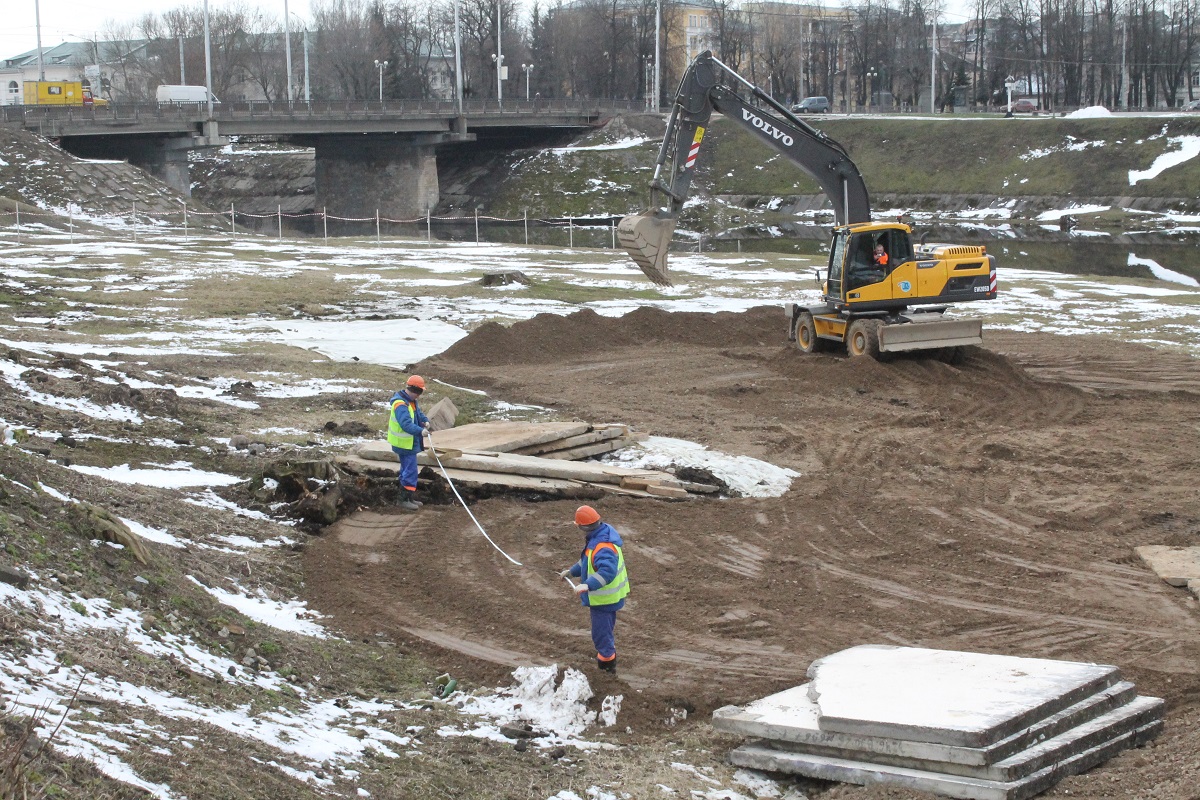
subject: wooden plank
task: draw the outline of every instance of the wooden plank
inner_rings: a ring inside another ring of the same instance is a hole
[[[720,487],[711,484],[707,484],[688,481],[678,481],[678,485],[686,490],[690,493],[708,494],[720,492]]]
[[[393,460],[390,464],[381,460],[367,459],[354,455],[344,455],[335,457],[334,461],[339,466],[354,474],[365,475],[399,475],[399,464],[393,453]]]
[[[440,447],[468,450],[486,450],[498,452],[510,452],[520,448],[544,443],[586,433],[590,427],[586,422],[554,422],[542,423],[526,422],[494,421],[469,424],[438,432],[434,435],[434,443]]]
[[[655,484],[648,484],[645,491],[651,495],[672,498],[686,498],[690,494],[684,489],[674,486]]]
[[[619,485],[624,478],[642,476],[670,480],[670,476],[662,472],[621,468],[596,462],[565,461],[507,453],[485,455],[467,452],[457,459],[443,459],[443,465],[454,468],[525,475],[537,477],[558,478]],[[418,463],[424,465],[437,465],[429,452],[418,454]]]
[[[549,459],[566,460],[580,460],[590,457],[620,450],[631,445],[631,442],[619,438],[597,443],[544,453],[541,457]]]
[[[628,429],[624,426],[611,425],[597,428],[586,433],[568,437],[559,440],[521,448],[510,452],[528,455],[541,455],[555,451],[587,445],[618,438],[624,436]]]
[[[516,490],[541,491],[571,490],[577,489],[582,485],[575,481],[491,472],[447,468],[444,473],[457,485],[472,487],[492,486]],[[436,469],[435,474],[442,475],[442,470]]]
[[[434,432],[447,430],[453,428],[458,414],[457,408],[448,397],[444,397],[426,413],[429,420],[429,429]]]

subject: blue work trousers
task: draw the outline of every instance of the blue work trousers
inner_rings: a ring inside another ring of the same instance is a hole
[[[419,470],[417,460],[417,452],[412,450],[404,450],[394,447],[393,452],[398,456],[400,467],[398,481],[400,488],[404,490],[416,491]]]
[[[589,607],[591,622],[591,633],[593,642],[597,652],[597,658],[601,661],[609,661],[616,657],[614,631],[616,622],[617,610],[602,606],[600,607]]]

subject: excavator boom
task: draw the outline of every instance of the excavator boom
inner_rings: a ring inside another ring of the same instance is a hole
[[[748,82],[706,51],[695,59],[683,76],[660,151],[651,185],[650,209],[645,213],[624,217],[617,229],[619,241],[650,280],[661,285],[670,285],[667,263],[669,245],[679,215],[688,196],[697,158],[714,109],[773,147],[813,178],[830,198],[838,224],[870,221],[870,204],[864,180],[845,150],[830,137],[797,118],[784,106]],[[722,81],[726,77],[749,92],[761,105],[753,104]]]

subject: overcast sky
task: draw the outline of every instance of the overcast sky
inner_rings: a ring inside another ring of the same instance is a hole
[[[112,19],[124,22],[134,22],[147,12],[157,12],[181,5],[199,5],[202,0],[184,3],[170,0],[61,0],[40,0],[42,43],[47,49],[63,41],[78,41],[96,38],[104,30],[106,21]],[[0,18],[0,58],[7,58],[36,48],[35,0],[0,0],[5,9]],[[963,10],[969,8],[971,0],[946,0],[947,13],[944,17],[952,22],[961,21]],[[306,19],[309,12],[309,0],[288,0],[288,9]],[[284,0],[270,0],[257,5],[272,9],[279,18],[283,16]],[[227,0],[210,0],[210,9],[226,5]],[[830,7],[838,4],[834,0],[825,0]]]

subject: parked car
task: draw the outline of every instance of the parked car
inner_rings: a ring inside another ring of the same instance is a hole
[[[1013,100],[1011,106],[1012,113],[1036,113],[1038,110],[1037,104],[1028,99],[1023,98]],[[1004,103],[999,106],[999,111],[1007,113],[1009,107],[1007,103]]]
[[[1182,108],[1183,111],[1188,111],[1193,112],[1200,111],[1200,99],[1197,99],[1185,104]]]
[[[815,113],[830,113],[831,106],[828,98],[823,96],[815,96],[804,98],[801,102],[791,106],[791,111],[798,114]]]

